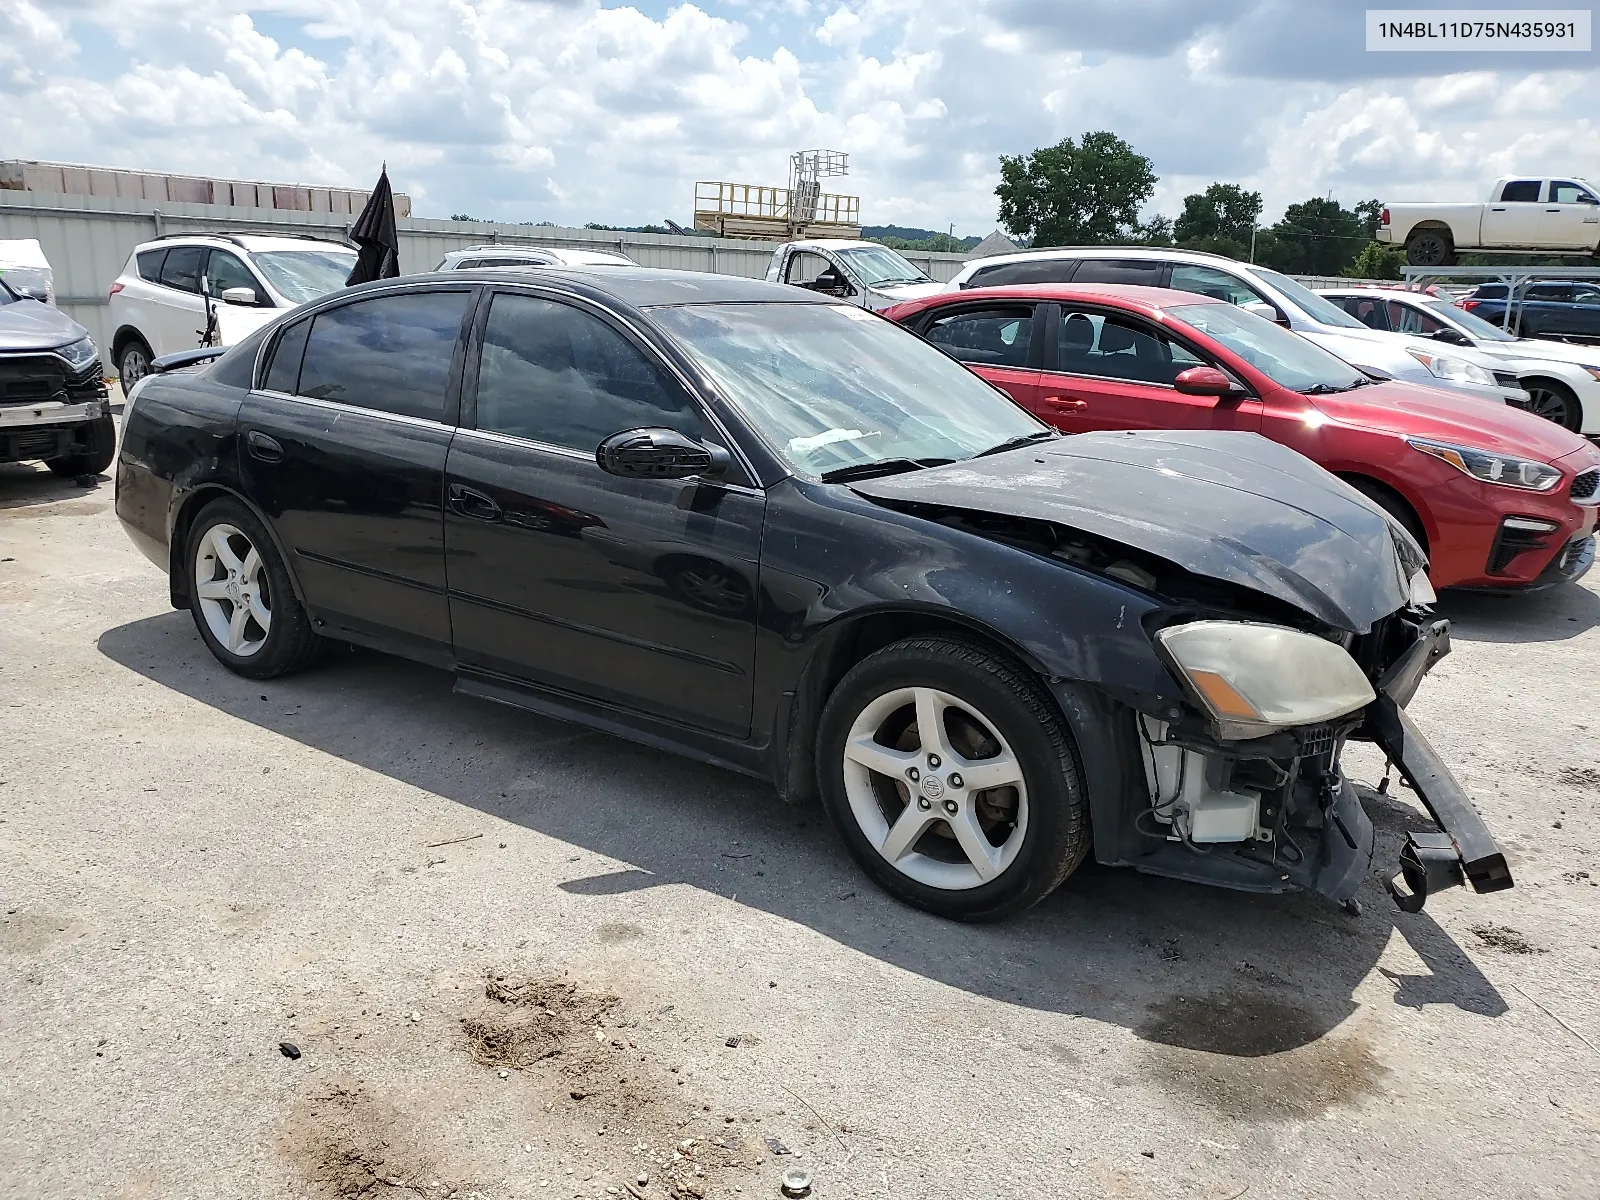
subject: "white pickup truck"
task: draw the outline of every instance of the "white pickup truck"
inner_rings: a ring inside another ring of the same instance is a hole
[[[892,249],[874,242],[833,239],[813,239],[785,243],[775,250],[765,277],[768,281],[787,283],[829,295],[862,307],[879,310],[901,302],[940,292],[942,287]]]
[[[1495,181],[1487,203],[1391,203],[1383,207],[1375,237],[1378,242],[1405,246],[1407,263],[1418,266],[1451,266],[1460,250],[1491,254],[1521,252],[1600,255],[1600,188],[1582,179],[1507,177]]]

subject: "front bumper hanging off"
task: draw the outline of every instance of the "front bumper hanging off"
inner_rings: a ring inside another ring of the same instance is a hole
[[[1406,912],[1419,912],[1431,893],[1469,883],[1477,893],[1487,893],[1511,888],[1514,882],[1502,852],[1465,791],[1401,705],[1410,695],[1397,696],[1386,687],[1366,711],[1367,732],[1399,770],[1431,815],[1438,830],[1409,833],[1399,856],[1399,873],[1386,884],[1397,905]],[[1417,643],[1431,663],[1448,651],[1448,624],[1438,621]],[[1420,672],[1408,681],[1413,691]]]

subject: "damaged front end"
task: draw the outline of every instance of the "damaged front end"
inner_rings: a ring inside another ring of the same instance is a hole
[[[1063,674],[1049,682],[1085,748],[1096,859],[1155,874],[1251,891],[1308,890],[1349,905],[1372,867],[1375,829],[1359,795],[1340,768],[1341,752],[1351,739],[1374,742],[1419,796],[1436,828],[1409,834],[1388,889],[1402,909],[1417,911],[1431,893],[1464,883],[1484,893],[1513,886],[1506,860],[1463,790],[1404,710],[1424,676],[1449,650],[1449,624],[1431,615],[1424,555],[1408,534],[1357,492],[1290,450],[1250,435],[1167,430],[1135,434],[1088,434],[996,457],[857,485],[859,491],[884,504],[1129,585],[1158,602],[1141,620],[1152,652],[1180,687],[1164,695],[1124,688],[1118,678]]]

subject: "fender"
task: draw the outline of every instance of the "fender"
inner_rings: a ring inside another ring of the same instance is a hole
[[[187,591],[187,572],[184,561],[189,531],[195,518],[210,500],[224,496],[231,497],[245,506],[266,530],[270,541],[284,566],[297,601],[305,608],[306,600],[294,567],[294,558],[288,552],[272,523],[256,503],[236,487],[216,481],[207,481],[179,495],[175,488],[176,501],[168,533],[169,559],[169,595],[173,608],[186,609],[190,606]]]

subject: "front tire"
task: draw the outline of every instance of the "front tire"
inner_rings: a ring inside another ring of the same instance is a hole
[[[1582,422],[1582,409],[1576,394],[1563,384],[1554,380],[1540,378],[1524,380],[1524,387],[1528,391],[1530,399],[1527,411],[1551,421],[1573,432],[1579,432]]]
[[[295,595],[286,568],[263,525],[245,505],[231,498],[210,503],[192,526],[185,557],[190,608],[199,633],[215,657],[232,672],[251,679],[270,679],[303,669],[316,658],[323,644]]]
[[[1406,242],[1406,259],[1408,264],[1415,266],[1450,266],[1455,264],[1455,254],[1452,239],[1447,231],[1429,228],[1415,232]]]
[[[848,671],[825,705],[819,732],[817,769],[825,808],[853,857],[887,891],[911,905],[947,918],[965,921],[995,920],[1034,905],[1054,891],[1082,861],[1091,843],[1085,790],[1075,742],[1058,707],[1032,673],[981,645],[956,638],[921,637],[902,640],[874,653]]]
[[[107,470],[115,456],[117,434],[114,418],[108,415],[96,419],[85,428],[81,439],[86,449],[46,461],[47,469],[58,475],[72,477],[100,474]]]

